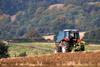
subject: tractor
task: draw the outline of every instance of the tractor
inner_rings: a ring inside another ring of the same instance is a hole
[[[79,30],[75,29],[66,29],[62,31],[60,31],[56,34],[54,38],[55,38],[55,42],[56,48],[55,52],[61,52],[65,53],[66,52],[79,51],[84,51],[85,49],[85,42],[83,41],[83,37],[82,39],[79,33]]]

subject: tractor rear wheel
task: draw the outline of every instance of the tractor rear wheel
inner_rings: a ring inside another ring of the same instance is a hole
[[[57,52],[62,52],[62,47],[60,46],[57,47]]]

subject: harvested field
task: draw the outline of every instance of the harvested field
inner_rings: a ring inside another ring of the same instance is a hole
[[[0,67],[100,67],[100,51],[96,52],[82,52],[68,53],[62,53],[47,55],[40,56],[28,57],[24,57],[10,58],[6,58],[0,59]]]

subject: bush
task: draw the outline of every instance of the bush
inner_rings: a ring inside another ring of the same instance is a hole
[[[5,58],[9,56],[8,51],[8,46],[4,43],[1,41],[0,42],[0,58]]]
[[[23,52],[19,54],[19,57],[23,57],[27,56],[26,52]]]

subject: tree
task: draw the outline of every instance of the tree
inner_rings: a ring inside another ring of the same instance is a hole
[[[1,41],[0,42],[0,58],[5,58],[9,56],[8,51],[8,46],[4,43]]]
[[[30,39],[38,37],[40,37],[40,36],[34,28],[31,29],[31,30],[26,33],[26,37]]]

